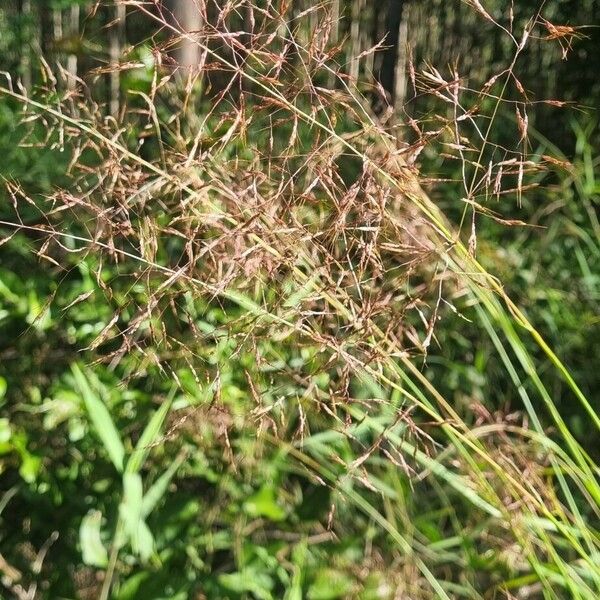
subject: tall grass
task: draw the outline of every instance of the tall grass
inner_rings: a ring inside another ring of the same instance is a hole
[[[32,137],[45,128],[49,145],[70,155],[69,185],[48,197],[34,197],[14,181],[6,184],[14,203],[14,219],[0,223],[6,231],[32,234],[38,255],[58,268],[93,259],[97,269],[94,293],[102,293],[115,311],[86,347],[88,360],[102,362],[118,372],[127,357],[126,379],[143,375],[151,364],[180,391],[187,392],[179,374],[184,367],[205,390],[192,409],[221,403],[221,372],[235,363],[244,374],[242,428],[255,429],[255,453],[278,452],[282,471],[304,476],[331,490],[331,510],[323,529],[343,539],[353,527],[354,514],[362,513],[375,530],[372,539],[396,598],[562,597],[593,598],[600,593],[598,464],[573,433],[539,372],[550,363],[596,429],[600,418],[570,372],[495,275],[478,261],[478,221],[492,218],[508,227],[524,225],[510,215],[497,213],[493,200],[499,198],[516,212],[542,169],[566,161],[528,154],[528,111],[532,109],[515,69],[530,38],[542,35],[570,42],[576,30],[552,26],[537,13],[521,32],[491,16],[479,2],[470,2],[485,27],[502,27],[514,47],[505,69],[474,85],[455,69],[410,68],[413,89],[439,102],[437,118],[410,121],[406,134],[398,138],[372,114],[360,81],[351,81],[343,72],[344,53],[328,41],[332,26],[330,3],[320,3],[298,15],[279,13],[271,3],[230,2],[198,32],[182,32],[166,12],[152,3],[126,1],[155,22],[170,38],[156,57],[179,41],[198,44],[202,58],[198,71],[181,73],[166,59],[154,63],[150,88],[130,96],[117,121],[91,100],[92,91],[55,88],[31,92],[9,86],[0,91],[20,104]],[[122,504],[115,521],[101,599],[120,589],[118,562],[126,547],[143,562],[152,538],[145,521],[176,472],[168,469],[158,488],[147,485],[139,474],[147,455],[165,443],[175,443],[189,416],[190,405],[162,404],[137,443],[126,450],[116,426],[77,366],[73,374],[99,438],[123,480]],[[428,377],[427,362],[445,354],[444,323],[457,315],[476,324],[490,338],[509,384],[525,409],[523,418],[479,421],[443,393],[444,386]],[[439,153],[459,162],[463,189],[454,200],[461,217],[453,221],[426,193],[415,160],[421,152]],[[251,459],[224,434],[233,471]],[[516,114],[511,135],[499,121],[507,106]],[[287,589],[288,598],[302,597],[301,578]],[[222,313],[217,324],[208,325],[204,316],[216,308]],[[121,69],[148,68],[132,60]],[[174,423],[160,435],[170,411]],[[367,568],[374,552],[365,552],[362,562]]]

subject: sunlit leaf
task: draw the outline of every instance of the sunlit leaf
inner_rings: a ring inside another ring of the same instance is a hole
[[[244,510],[250,517],[265,517],[273,521],[280,521],[284,519],[286,514],[282,507],[277,504],[275,492],[274,488],[270,486],[263,486],[258,492],[247,498],[243,505]]]
[[[146,457],[152,446],[157,440],[164,422],[172,405],[174,395],[173,392],[170,396],[153,415],[147,425],[139,439],[134,450],[127,463],[126,471],[132,473],[138,472],[143,465]]]
[[[82,520],[79,531],[79,539],[84,563],[88,565],[99,567],[105,567],[108,562],[108,556],[107,551],[102,542],[101,537],[102,513],[99,511],[90,511]]]
[[[107,452],[111,460],[118,471],[122,471],[124,459],[125,451],[116,427],[106,406],[98,396],[92,389],[86,377],[81,369],[77,364],[73,364],[71,368],[76,382],[85,404],[91,421]]]

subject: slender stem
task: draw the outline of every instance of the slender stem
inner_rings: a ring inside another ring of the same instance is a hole
[[[116,543],[113,543],[110,554],[109,561],[105,575],[101,592],[98,600],[108,600],[112,583],[113,578],[119,549]]]
[[[108,563],[101,592],[99,596],[99,600],[108,600],[113,580],[120,547],[119,540],[122,524],[121,517],[119,515],[115,529]]]

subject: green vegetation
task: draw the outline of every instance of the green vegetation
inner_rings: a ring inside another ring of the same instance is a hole
[[[384,44],[371,53],[367,41],[377,15],[357,2],[206,2],[199,18],[173,3],[175,15],[143,1],[98,5],[66,1],[0,9],[0,48],[8,75],[0,85],[0,483],[0,598],[267,599],[592,598],[600,596],[599,313],[600,288],[599,149],[596,115],[539,95],[551,84],[528,83],[532,56],[545,66],[573,51],[577,68],[586,69],[581,56],[598,45],[596,33],[557,22],[569,3],[550,0],[537,12],[525,1],[509,11],[496,2],[467,2],[455,8],[430,0],[437,26],[461,15],[450,35],[472,36],[488,62],[448,55],[445,64],[427,64],[426,28],[407,34],[403,25],[422,23],[422,8],[406,2],[399,16],[386,1],[385,16],[397,24],[393,61],[407,61],[404,92]],[[588,106],[598,102],[598,90],[573,78],[563,97]],[[593,3],[580,2],[581,17],[597,16]],[[418,57],[403,51],[413,34]]]

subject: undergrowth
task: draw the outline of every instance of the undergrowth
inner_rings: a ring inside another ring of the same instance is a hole
[[[1,222],[6,257],[0,292],[10,311],[5,330],[29,340],[28,356],[10,355],[6,376],[12,410],[3,423],[3,449],[26,484],[14,483],[0,507],[24,518],[36,494],[46,495],[44,510],[56,520],[65,502],[80,514],[79,532],[34,530],[7,585],[16,596],[85,594],[101,598],[348,598],[595,598],[600,592],[598,519],[600,498],[596,452],[577,428],[583,419],[594,440],[600,420],[587,394],[546,340],[547,333],[531,311],[508,258],[479,232],[502,228],[522,232],[522,248],[539,227],[540,213],[523,216],[553,176],[577,189],[596,239],[580,224],[575,236],[592,315],[598,277],[586,266],[586,245],[598,254],[598,225],[589,197],[597,192],[592,166],[581,172],[529,128],[528,113],[539,102],[560,106],[560,99],[531,100],[518,76],[519,59],[532,37],[561,45],[567,54],[579,30],[547,22],[541,12],[523,23],[492,17],[478,1],[469,2],[485,27],[501,27],[514,49],[503,70],[473,82],[459,67],[409,66],[413,94],[430,96],[430,113],[373,114],[366,94],[386,94],[369,81],[352,81],[345,73],[345,44],[331,44],[332,14],[326,1],[293,16],[270,2],[229,2],[198,31],[185,34],[159,4],[130,0],[124,4],[162,27],[150,60],[140,61],[134,48],[118,67],[144,81],[111,117],[88,81],[69,86],[47,65],[41,65],[47,85],[27,91],[9,76],[0,91],[20,113],[21,145],[33,154],[46,147],[64,163],[61,185],[48,192],[26,177],[4,179],[8,200]],[[199,45],[198,69],[178,69],[168,54],[182,40]],[[461,174],[458,181],[425,172],[433,157]],[[60,465],[51,471],[43,466],[46,447],[61,448]],[[50,566],[61,556],[70,555],[69,583]],[[20,265],[44,283],[35,291]],[[90,453],[100,455],[91,465],[80,457]]]

